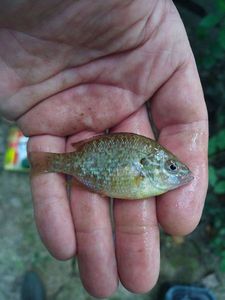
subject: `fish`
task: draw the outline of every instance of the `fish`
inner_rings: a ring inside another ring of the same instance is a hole
[[[30,152],[28,156],[33,173],[36,174],[54,172],[72,175],[78,184],[93,192],[113,198],[126,199],[143,199],[159,195],[179,187],[190,182],[194,177],[190,169],[168,150],[154,140],[138,134],[121,132],[101,135],[73,144],[74,151],[66,153],[34,152]]]

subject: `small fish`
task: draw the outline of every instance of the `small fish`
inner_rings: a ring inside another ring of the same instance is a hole
[[[73,144],[74,152],[65,153],[29,152],[29,158],[33,172],[37,173],[44,172],[58,172],[68,174],[74,176],[77,182],[88,189],[97,193],[114,198],[127,199],[141,199],[162,194],[169,190],[174,189],[189,182],[194,178],[187,166],[182,163],[171,153],[155,141],[143,136],[131,133],[112,133],[114,134],[102,135]]]

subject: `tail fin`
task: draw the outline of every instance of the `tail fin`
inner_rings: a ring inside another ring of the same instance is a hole
[[[52,167],[52,162],[55,154],[54,153],[44,152],[29,152],[28,154],[28,158],[30,163],[32,174],[37,174],[50,172],[54,172],[53,168]]]

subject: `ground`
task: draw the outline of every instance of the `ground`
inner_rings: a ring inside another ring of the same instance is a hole
[[[80,279],[75,260],[71,260],[66,262],[60,262],[52,258],[40,241],[33,219],[32,201],[29,184],[29,178],[28,174],[5,171],[1,167],[0,174],[0,243],[1,247],[0,254],[0,300],[20,300],[20,295],[21,283],[25,272],[28,270],[35,270],[42,278],[48,294],[48,299],[61,300],[83,300],[94,299],[83,289]],[[160,291],[168,284],[178,283],[203,285],[203,283],[212,289],[218,300],[224,300],[225,296],[225,275],[218,271],[218,260],[217,256],[213,254],[204,239],[205,225],[202,221],[194,233],[184,239],[174,238],[162,233],[161,242],[161,249],[162,253],[161,264],[161,271],[159,281],[157,285],[151,293],[144,295],[135,295],[127,291],[121,286],[116,294],[109,299],[113,300],[120,299],[142,299],[163,300]],[[0,152],[4,153],[5,138],[9,125],[0,120]]]

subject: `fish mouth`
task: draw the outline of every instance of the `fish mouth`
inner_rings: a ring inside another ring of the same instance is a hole
[[[190,173],[186,174],[186,175],[181,177],[180,181],[180,185],[184,185],[190,182],[195,178],[192,173],[191,171]]]

